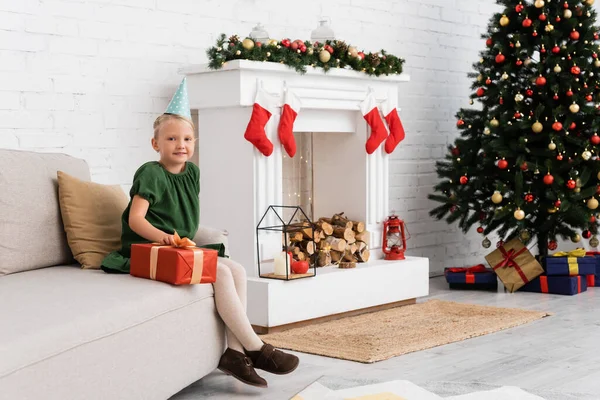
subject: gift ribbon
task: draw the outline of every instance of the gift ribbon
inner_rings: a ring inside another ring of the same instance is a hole
[[[458,268],[454,267],[452,268],[448,268],[447,271],[453,273],[459,273],[463,272],[472,273],[479,273],[488,271],[484,264],[480,264],[470,267]]]
[[[586,276],[587,280],[587,285],[590,287],[595,287],[595,275],[588,275]]]
[[[194,262],[190,284],[199,284],[202,278],[204,255],[203,249],[195,248],[195,243],[186,237],[181,238],[175,230],[174,237],[175,245],[160,245],[158,244],[152,247],[150,253],[150,279],[156,280],[157,265],[158,259],[158,253],[161,248],[179,248],[192,250],[194,254]]]
[[[522,279],[524,283],[528,283],[530,281],[523,272],[519,265],[515,262],[514,258],[515,258],[527,250],[528,248],[524,247],[518,251],[512,249],[507,252],[503,246],[499,246],[498,249],[502,254],[505,259],[492,268],[495,270],[500,268],[509,267],[513,267],[517,272]]]
[[[576,257],[574,258],[580,257],[584,257],[586,254],[586,250],[582,248],[578,248],[576,249],[568,252],[560,251],[562,252],[557,252],[552,255],[554,257]]]
[[[540,288],[542,293],[548,293],[549,289],[548,288],[548,283],[547,276],[540,276]]]
[[[581,276],[577,276],[577,278],[578,288],[577,293],[581,293]]]

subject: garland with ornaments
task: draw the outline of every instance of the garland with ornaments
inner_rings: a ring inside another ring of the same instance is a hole
[[[274,62],[284,64],[302,74],[306,72],[308,67],[319,67],[326,71],[334,68],[355,70],[370,75],[376,76],[401,74],[405,60],[389,53],[382,49],[378,52],[365,52],[340,40],[328,40],[323,43],[288,39],[279,40],[271,39],[264,43],[248,38],[241,40],[238,35],[227,36],[222,33],[215,45],[207,50],[207,54],[209,61],[209,69],[221,69],[226,62],[237,59],[267,62]]]

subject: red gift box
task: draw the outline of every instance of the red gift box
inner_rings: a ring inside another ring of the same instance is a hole
[[[155,280],[176,285],[181,285],[205,283],[214,283],[216,279],[218,251],[214,250],[195,247],[185,247],[165,246],[154,244],[132,244],[131,249],[130,272],[132,276]]]

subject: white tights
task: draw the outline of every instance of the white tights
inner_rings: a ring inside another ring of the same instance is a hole
[[[249,351],[257,351],[262,348],[263,343],[253,330],[246,314],[247,302],[247,291],[246,270],[238,263],[226,258],[219,258],[217,266],[217,275],[216,282],[213,283],[215,300],[217,311],[226,326],[226,334],[228,347],[232,349],[243,353],[245,349]]]

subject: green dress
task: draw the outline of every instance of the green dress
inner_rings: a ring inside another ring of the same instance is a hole
[[[172,234],[176,231],[182,237],[193,238],[198,230],[199,220],[199,168],[194,164],[187,161],[183,171],[177,175],[168,171],[159,163],[154,161],[145,163],[135,173],[132,187],[130,191],[130,201],[122,216],[121,249],[107,255],[102,262],[102,268],[105,272],[114,273],[129,273],[130,265],[131,245],[137,243],[151,243],[133,231],[128,224],[132,199],[137,195],[149,201],[149,207],[145,219],[155,227],[167,233]],[[201,246],[219,250],[219,256],[224,256],[224,248],[223,244]]]

